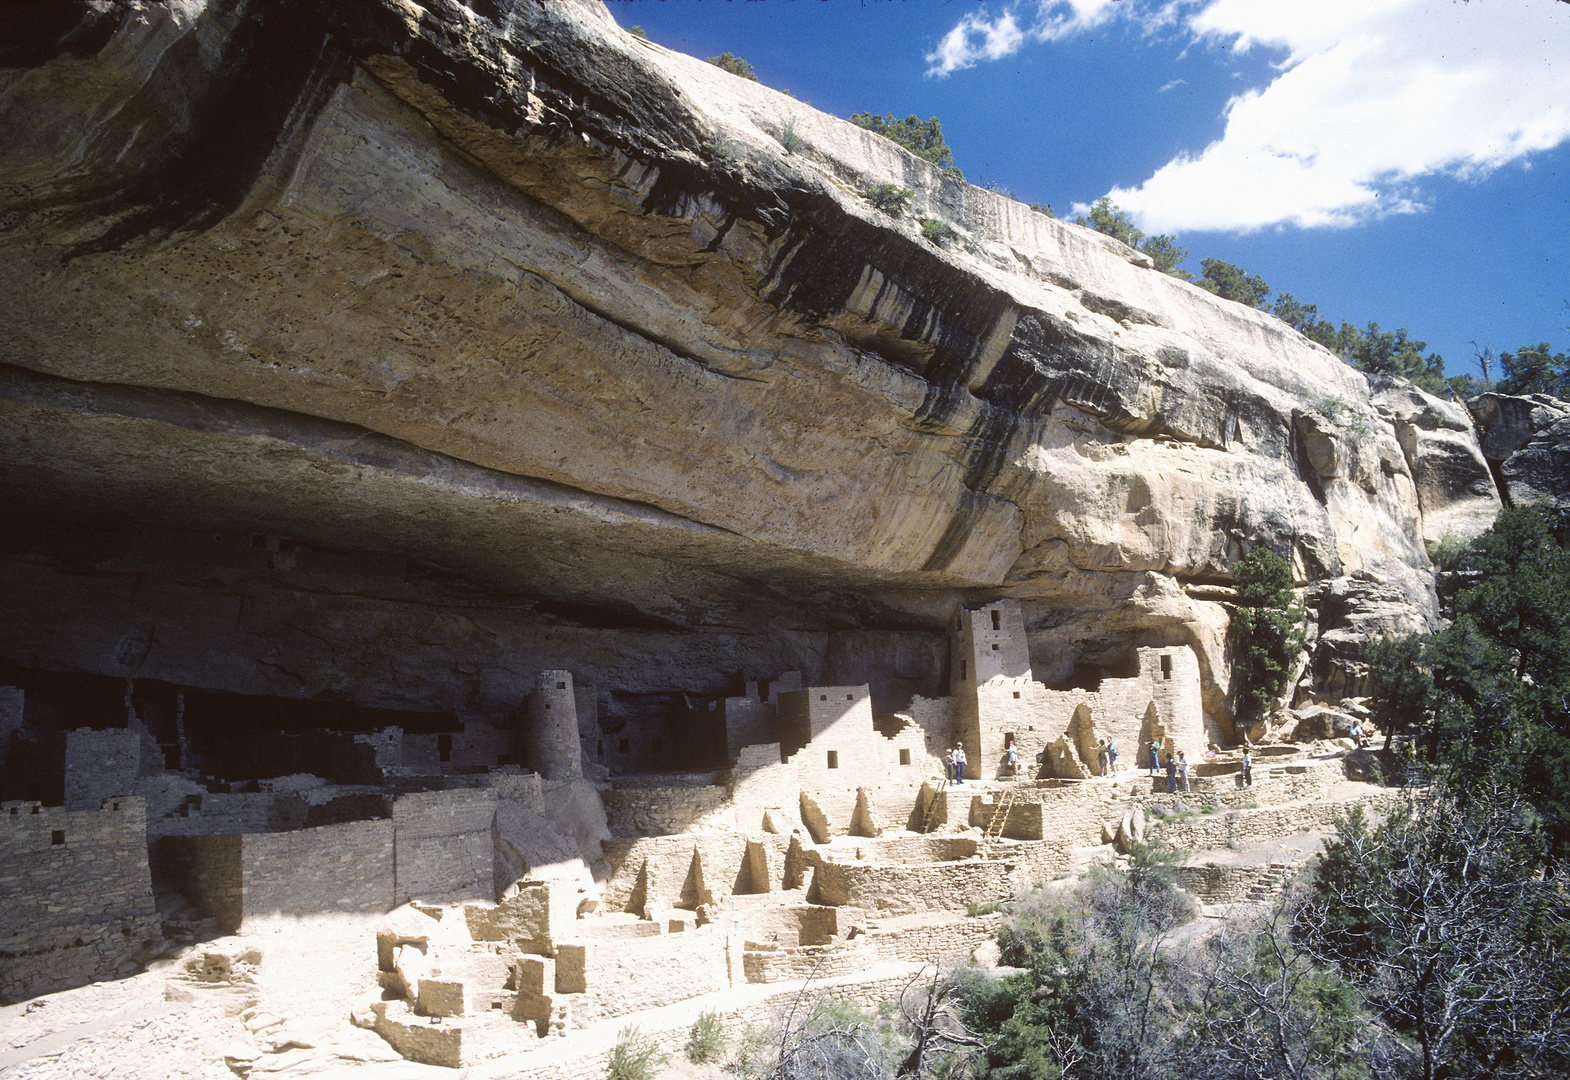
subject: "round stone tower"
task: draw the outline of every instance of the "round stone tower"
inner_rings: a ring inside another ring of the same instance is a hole
[[[542,671],[536,678],[534,691],[529,698],[523,737],[528,766],[548,780],[572,780],[582,778],[581,754],[575,698],[571,673],[564,670]]]

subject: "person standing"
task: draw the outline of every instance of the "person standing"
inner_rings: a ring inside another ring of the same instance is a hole
[[[1152,740],[1149,744],[1148,748],[1149,758],[1149,776],[1154,777],[1158,774],[1159,768],[1159,753],[1161,745],[1158,740]]]
[[[1165,770],[1167,781],[1168,793],[1175,793],[1176,789],[1176,764],[1172,753],[1168,752],[1165,761]]]
[[[955,751],[951,748],[945,752],[944,759],[947,782],[953,782],[955,774]]]
[[[1108,766],[1114,777],[1117,771],[1117,764],[1118,750],[1116,746],[1115,740],[1109,739],[1107,742],[1107,750]]]
[[[1189,765],[1186,760],[1186,756],[1184,752],[1179,752],[1177,756],[1177,770],[1183,792],[1190,792],[1189,775]]]
[[[1104,738],[1098,741],[1098,763],[1100,775],[1104,776],[1108,775],[1109,769],[1109,757],[1107,741]]]
[[[954,755],[954,764],[957,783],[963,783],[966,761],[966,755],[963,746],[960,745],[955,748]]]
[[[1245,747],[1243,752],[1242,761],[1242,778],[1245,785],[1251,787],[1252,785],[1252,761],[1249,749]]]
[[[1010,739],[1007,745],[1007,764],[1010,777],[1017,776],[1017,751],[1014,741]]]

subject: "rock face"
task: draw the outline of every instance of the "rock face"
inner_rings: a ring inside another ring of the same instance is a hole
[[[1543,501],[1562,510],[1570,507],[1570,404],[1548,395],[1516,396],[1486,393],[1466,403],[1484,434],[1481,447],[1490,464],[1497,470],[1500,485],[1512,505],[1522,506]]]
[[[1436,612],[1424,540],[1476,529],[1497,503],[1463,412],[1400,386],[1378,387],[1278,321],[1161,274],[1126,246],[951,177],[871,134],[778,93],[622,32],[600,4],[581,1],[208,3],[59,3],[34,14],[0,70],[0,483],[12,512],[0,567],[0,655],[13,664],[252,693],[491,717],[515,709],[541,669],[569,669],[618,724],[661,713],[683,692],[724,695],[735,679],[853,666],[895,632],[938,643],[906,686],[944,686],[941,628],[957,603],[1006,595],[1022,601],[1039,678],[1079,685],[1125,665],[1135,645],[1191,644],[1202,661],[1207,712],[1226,720],[1225,604],[1231,562],[1259,543],[1290,556],[1300,580],[1372,582],[1399,623],[1424,626]],[[911,217],[890,219],[862,195],[875,182],[914,189]],[[922,238],[917,217],[950,221],[955,237],[939,247]]]

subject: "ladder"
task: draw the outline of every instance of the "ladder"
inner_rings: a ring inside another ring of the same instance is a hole
[[[921,832],[925,834],[930,832],[940,798],[943,796],[949,785],[949,779],[945,776],[929,801],[926,808]]]
[[[1000,837],[1007,823],[1010,808],[1015,800],[1015,791],[1014,787],[1007,787],[1001,793],[995,806],[988,826],[984,834],[983,843],[983,851],[988,850],[992,842]]]

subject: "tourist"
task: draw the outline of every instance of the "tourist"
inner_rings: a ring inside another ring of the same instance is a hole
[[[1014,741],[1010,739],[1007,744],[1007,763],[1009,775],[1013,776],[1017,775],[1017,752]]]
[[[1359,720],[1354,718],[1351,724],[1350,733],[1352,738],[1356,743],[1358,748],[1363,748],[1365,744],[1362,726]]]
[[[1160,768],[1159,763],[1159,754],[1161,747],[1160,741],[1156,740],[1152,740],[1149,744],[1148,748],[1149,758],[1149,776],[1154,777],[1158,774]]]
[[[1107,754],[1108,766],[1114,776],[1117,771],[1117,763],[1118,751],[1114,740],[1108,739],[1106,748]]]
[[[1185,753],[1179,752],[1177,756],[1177,770],[1183,792],[1190,792],[1189,773],[1189,766],[1187,762]]]
[[[1168,793],[1176,793],[1176,764],[1172,753],[1168,751],[1165,761],[1165,770],[1167,781]]]
[[[1109,769],[1109,755],[1107,741],[1104,739],[1098,741],[1098,762],[1100,775],[1104,776],[1108,775]]]
[[[946,782],[953,782],[955,777],[955,752],[952,748],[945,752],[944,759],[946,774]]]
[[[1249,749],[1245,746],[1242,757],[1242,768],[1241,777],[1244,784],[1250,787],[1252,786],[1252,761]]]
[[[954,760],[955,778],[957,783],[963,783],[966,760],[966,755],[963,746],[961,745],[955,747],[954,754]]]

